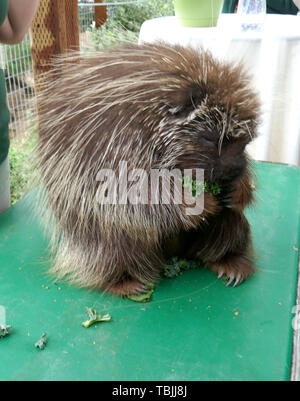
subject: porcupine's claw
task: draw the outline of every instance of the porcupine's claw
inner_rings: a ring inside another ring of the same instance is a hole
[[[222,270],[219,272],[218,279],[220,279],[224,276],[225,272],[226,271]]]
[[[233,287],[235,287],[239,285],[243,282],[243,279],[241,274],[237,274],[239,275],[237,276],[234,284]]]
[[[234,273],[231,273],[229,277],[229,279],[226,285],[227,287],[231,285],[235,278],[235,277]]]
[[[222,198],[222,201],[221,202],[223,207],[231,209],[233,208],[232,201],[232,196],[227,196],[229,197]]]
[[[144,294],[148,292],[149,292],[149,286],[142,284],[141,285],[135,288],[135,289],[138,295],[139,294]]]
[[[228,281],[226,284],[227,288],[228,287],[232,284],[233,284],[233,287],[237,287],[239,285],[243,282],[242,274],[238,274],[236,277],[234,273],[231,273],[228,277],[227,275]],[[218,275],[218,279],[220,279],[225,275],[225,271],[223,270],[221,270]]]
[[[239,285],[243,282],[243,279],[242,274],[239,273],[236,277],[234,273],[231,273],[229,277],[229,279],[226,285],[228,288],[232,283],[233,285],[233,287],[237,287]]]
[[[236,190],[236,188],[234,188],[227,192],[226,196],[223,196],[221,199],[221,203],[223,206],[223,207],[231,209],[234,207],[232,204],[233,197]]]
[[[206,263],[206,265],[212,272],[216,273],[218,279],[222,279],[227,287],[231,286],[236,287],[243,283],[249,277],[254,274],[255,268],[247,255],[237,255],[230,258],[222,259],[219,261]]]

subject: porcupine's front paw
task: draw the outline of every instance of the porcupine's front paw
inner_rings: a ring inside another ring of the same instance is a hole
[[[236,185],[232,185],[225,193],[221,198],[221,205],[226,208],[233,209],[240,211],[244,210],[246,206],[252,203],[254,198],[253,193],[255,187],[250,176],[246,174]]]
[[[234,197],[236,189],[235,187],[228,190],[227,190],[225,195],[222,195],[222,196],[220,200],[221,206],[226,208],[233,209],[236,207]]]
[[[119,282],[108,287],[107,290],[111,293],[118,296],[135,295],[147,293],[149,290],[149,286],[146,285],[137,280],[133,279],[132,280],[128,280]]]
[[[208,268],[218,275],[218,278],[227,277],[228,279],[227,286],[233,285],[235,287],[239,285],[249,277],[255,273],[255,269],[251,261],[247,256],[239,255],[231,255],[233,256],[228,256],[219,261],[215,262],[210,262],[206,264]]]

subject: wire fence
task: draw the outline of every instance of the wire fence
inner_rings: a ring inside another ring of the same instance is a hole
[[[80,44],[80,49],[83,50],[89,47],[89,45],[87,33],[89,29],[93,26],[95,19],[95,9],[94,5],[89,5],[92,3],[88,2],[87,2],[85,6],[78,5],[79,19]]]
[[[0,44],[0,68],[2,68],[5,74],[7,93],[7,102],[11,117],[10,124],[10,137],[12,141],[21,139],[29,128],[36,117],[34,86],[30,39],[30,37],[28,33],[22,43],[17,45],[6,45]],[[80,36],[80,44],[83,48],[87,45],[86,41],[88,37],[84,34],[93,24],[95,17],[95,5],[91,2],[87,1],[83,2],[85,6],[78,4],[79,12]]]
[[[31,115],[35,115],[34,96],[34,87],[32,71],[32,65],[30,41],[28,33],[22,43],[18,45],[0,45],[0,64],[5,74],[7,93],[7,101],[11,116],[10,127],[10,134],[12,141],[22,136],[22,133],[26,132]]]
[[[6,80],[7,96],[7,101],[11,116],[10,127],[10,137],[12,141],[20,139],[24,136],[36,118],[35,97],[30,38],[28,33],[22,43],[17,45],[4,45],[0,44],[0,66],[4,71]],[[78,2],[80,37],[80,46],[81,50],[90,49],[91,45],[88,34],[95,25],[95,6],[100,4],[92,0],[82,0]],[[148,0],[108,0],[102,2],[102,6],[107,4],[107,16],[108,20],[113,17],[118,7],[122,5],[145,4],[154,1]]]
[[[95,19],[95,8],[92,2],[87,2],[85,6],[83,6],[79,3],[78,7],[79,17],[80,32],[82,33],[86,31],[93,23]],[[86,3],[81,3],[84,4]]]
[[[6,45],[0,44],[0,66],[3,70],[5,74],[7,93],[7,102],[11,117],[10,122],[10,139],[14,141],[22,138],[29,128],[32,123],[36,118],[34,85],[31,50],[29,33],[27,34],[22,43],[17,45]],[[81,46],[85,45],[85,40],[84,33],[92,24],[94,20],[94,13],[95,9],[93,5],[86,7],[79,6],[79,17]]]
[[[21,139],[28,130],[32,123],[36,118],[35,97],[31,50],[29,33],[27,34],[22,43],[17,45],[6,45],[0,44],[0,68],[2,68],[5,74],[7,93],[7,102],[11,117],[10,124],[10,135],[11,141]],[[80,42],[81,46],[85,47],[85,37],[84,33],[92,26],[95,14],[95,8],[92,2],[88,7],[79,6]]]

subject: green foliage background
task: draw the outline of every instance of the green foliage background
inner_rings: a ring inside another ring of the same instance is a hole
[[[137,42],[141,26],[144,21],[158,17],[174,15],[174,9],[173,0],[152,0],[150,1],[141,3],[114,7],[109,8],[109,17],[107,22],[102,27],[97,29],[93,28],[88,29],[90,32],[89,39],[98,51],[99,50],[118,44],[126,42]],[[109,0],[106,2],[115,2],[115,0]]]
[[[145,2],[135,5],[131,5],[115,7],[112,11],[112,20],[119,23],[121,25],[126,29],[133,31],[138,32],[141,26],[144,21],[150,19],[163,16],[174,15],[174,11],[173,0],[150,0],[152,1]],[[109,0],[108,2],[113,2],[113,0]]]
[[[12,205],[25,196],[28,191],[30,190],[29,186],[35,169],[32,160],[32,153],[35,146],[37,142],[38,136],[38,132],[36,128],[24,135],[21,141],[17,141],[12,143],[9,151],[10,169],[11,200]]]

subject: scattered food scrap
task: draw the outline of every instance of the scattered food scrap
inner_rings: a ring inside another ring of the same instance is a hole
[[[35,347],[41,350],[44,350],[46,346],[48,341],[47,339],[47,335],[45,332],[40,339],[35,343]]]
[[[13,326],[1,325],[0,326],[0,338],[3,338],[7,336],[8,334],[9,336],[10,331],[12,327]]]
[[[88,328],[94,324],[100,322],[107,322],[111,321],[111,317],[110,314],[103,314],[105,315],[100,314],[93,308],[86,308],[86,311],[88,315],[89,319],[86,321],[82,323],[82,326],[86,328]]]

